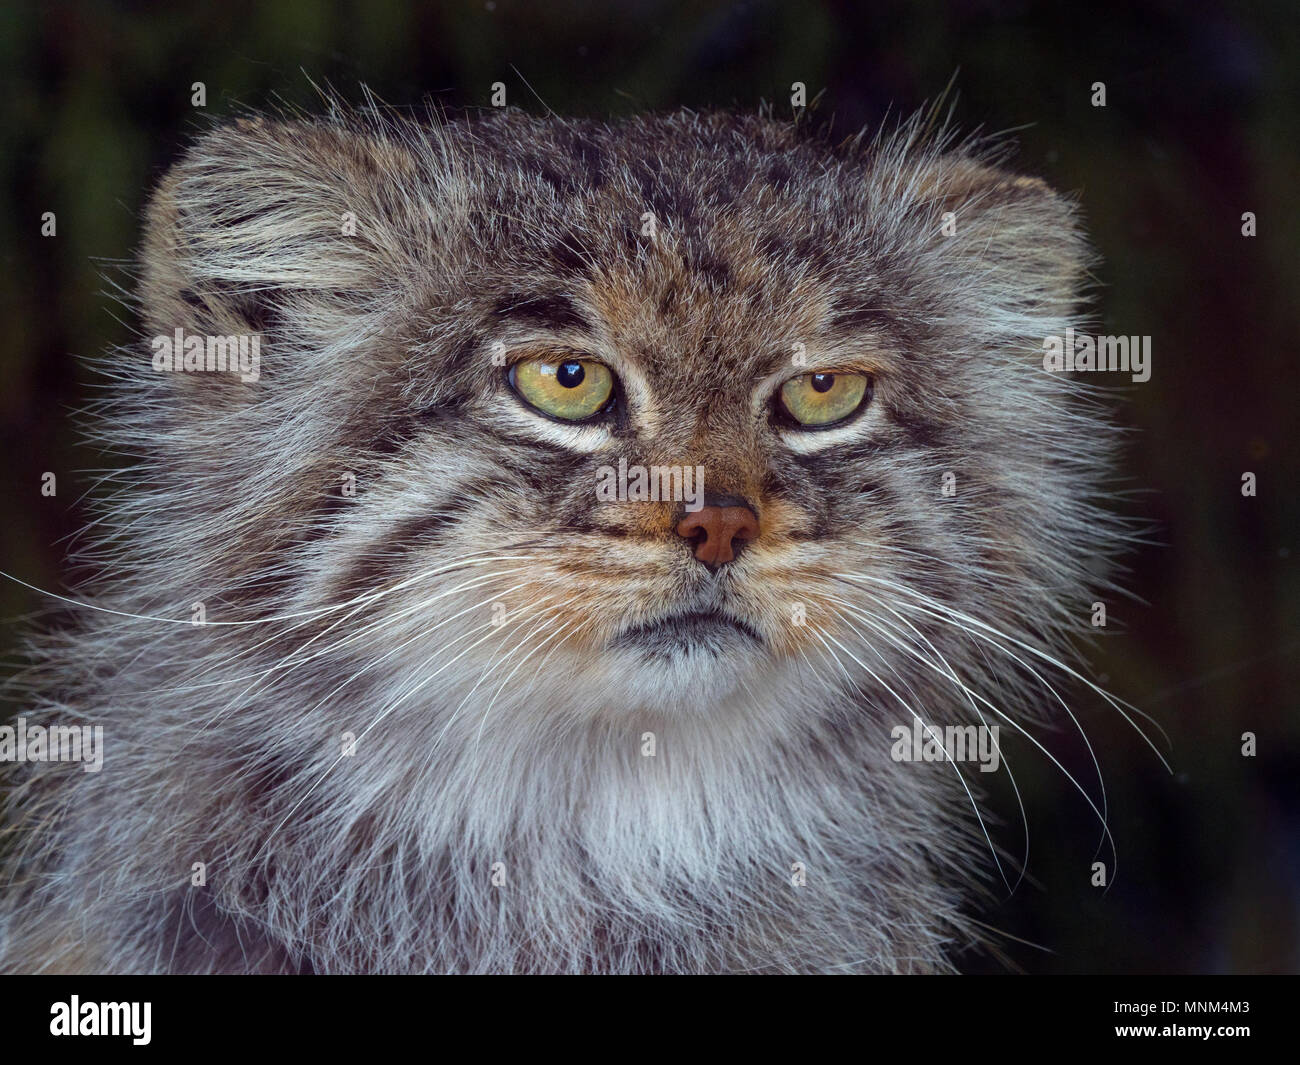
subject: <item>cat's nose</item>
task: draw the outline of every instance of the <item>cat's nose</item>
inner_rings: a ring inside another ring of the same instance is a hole
[[[688,513],[676,526],[677,535],[695,543],[694,557],[712,570],[733,560],[746,542],[759,537],[759,525],[757,515],[748,502],[738,497],[706,497],[706,504],[700,510]]]

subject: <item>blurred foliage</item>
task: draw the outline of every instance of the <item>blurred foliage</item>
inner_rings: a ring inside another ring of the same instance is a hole
[[[181,8],[50,0],[0,9],[0,176],[9,207],[0,216],[3,283],[0,410],[5,517],[0,533],[2,568],[47,589],[62,590],[64,540],[85,522],[82,496],[105,458],[78,444],[69,410],[94,396],[81,359],[131,335],[104,277],[134,253],[141,200],[185,139],[207,119],[190,106],[192,82],[207,84],[209,116],[284,102],[313,108],[321,84],[358,99],[363,84],[392,104],[487,105],[491,82],[505,81],[513,106],[603,116],[682,106],[787,107],[791,82],[805,81],[823,116],[845,133],[922,105],[957,75],[959,124],[1017,132],[1021,166],[1080,196],[1104,263],[1096,280],[1099,332],[1153,335],[1153,377],[1146,385],[1108,384],[1133,435],[1128,456],[1133,512],[1155,525],[1154,542],[1132,557],[1133,602],[1115,602],[1097,666],[1115,692],[1158,719],[1172,738],[1171,776],[1121,717],[1094,699],[1079,697],[1080,717],[1101,762],[1119,871],[1105,897],[1087,882],[1100,828],[1062,772],[1034,750],[1009,747],[1031,824],[1030,879],[992,909],[989,922],[1048,951],[1009,941],[1005,953],[1026,971],[1294,971],[1300,968],[1300,722],[1297,714],[1296,401],[1300,224],[1293,200],[1300,171],[1300,23],[1293,0],[1254,4],[1142,0],[1067,6],[969,0],[944,4],[634,0],[604,7],[574,0],[535,3],[236,2]],[[1094,797],[1098,783],[1087,748],[1067,723],[1048,745]],[[1000,785],[989,804],[1002,815],[1001,842],[1017,854],[1022,832],[1013,795]],[[13,618],[40,605],[23,588],[0,583],[0,616]],[[59,472],[60,495],[47,500],[37,490],[43,470]],[[999,970],[1002,961],[981,955],[962,959],[970,971]],[[1259,758],[1239,754],[1244,730],[1259,735]],[[40,236],[41,212],[57,213],[57,238]],[[1258,473],[1258,497],[1241,497],[1244,470]],[[1090,106],[1092,82],[1107,83],[1107,107]],[[1258,237],[1242,237],[1240,215],[1257,214]]]

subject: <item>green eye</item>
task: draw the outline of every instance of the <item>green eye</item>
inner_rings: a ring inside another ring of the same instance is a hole
[[[556,419],[567,421],[582,421],[602,411],[608,404],[613,393],[614,378],[609,369],[599,362],[578,358],[555,360],[536,358],[514,364],[509,375],[510,383],[519,396],[532,407]]]
[[[863,374],[813,373],[794,378],[786,382],[780,390],[780,401],[785,411],[801,425],[813,427],[827,426],[849,417],[870,399],[870,377]]]

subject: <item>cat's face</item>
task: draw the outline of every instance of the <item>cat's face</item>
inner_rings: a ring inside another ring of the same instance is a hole
[[[327,660],[394,711],[439,704],[580,717],[632,708],[691,715],[848,682],[882,693],[919,669],[908,658],[928,643],[935,661],[979,662],[970,637],[955,634],[951,610],[1018,633],[1058,626],[1080,584],[1081,561],[1068,553],[1090,518],[1086,497],[1101,454],[1078,455],[1093,424],[1035,359],[1043,338],[1064,329],[1083,259],[1068,208],[1042,186],[960,158],[904,148],[833,148],[772,121],[683,115],[613,126],[504,117],[442,130],[256,124],[210,135],[174,174],[153,208],[146,316],[156,331],[261,335],[260,381],[197,374],[154,389],[194,505],[187,518],[232,533],[231,551],[194,576],[264,611],[260,587],[297,612],[336,607],[301,633],[337,648]],[[251,492],[219,507],[199,489],[220,483],[212,440],[240,447]],[[753,517],[742,536],[685,520],[724,505]],[[674,499],[638,499],[639,469],[669,485]],[[722,562],[702,548],[723,538]]]

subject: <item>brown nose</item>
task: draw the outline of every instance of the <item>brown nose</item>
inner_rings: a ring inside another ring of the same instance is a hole
[[[734,505],[706,505],[696,512],[689,513],[677,524],[676,533],[686,539],[697,539],[694,553],[697,560],[712,568],[732,561],[744,541],[755,539],[759,534],[758,520],[753,510],[746,504],[741,503]]]

